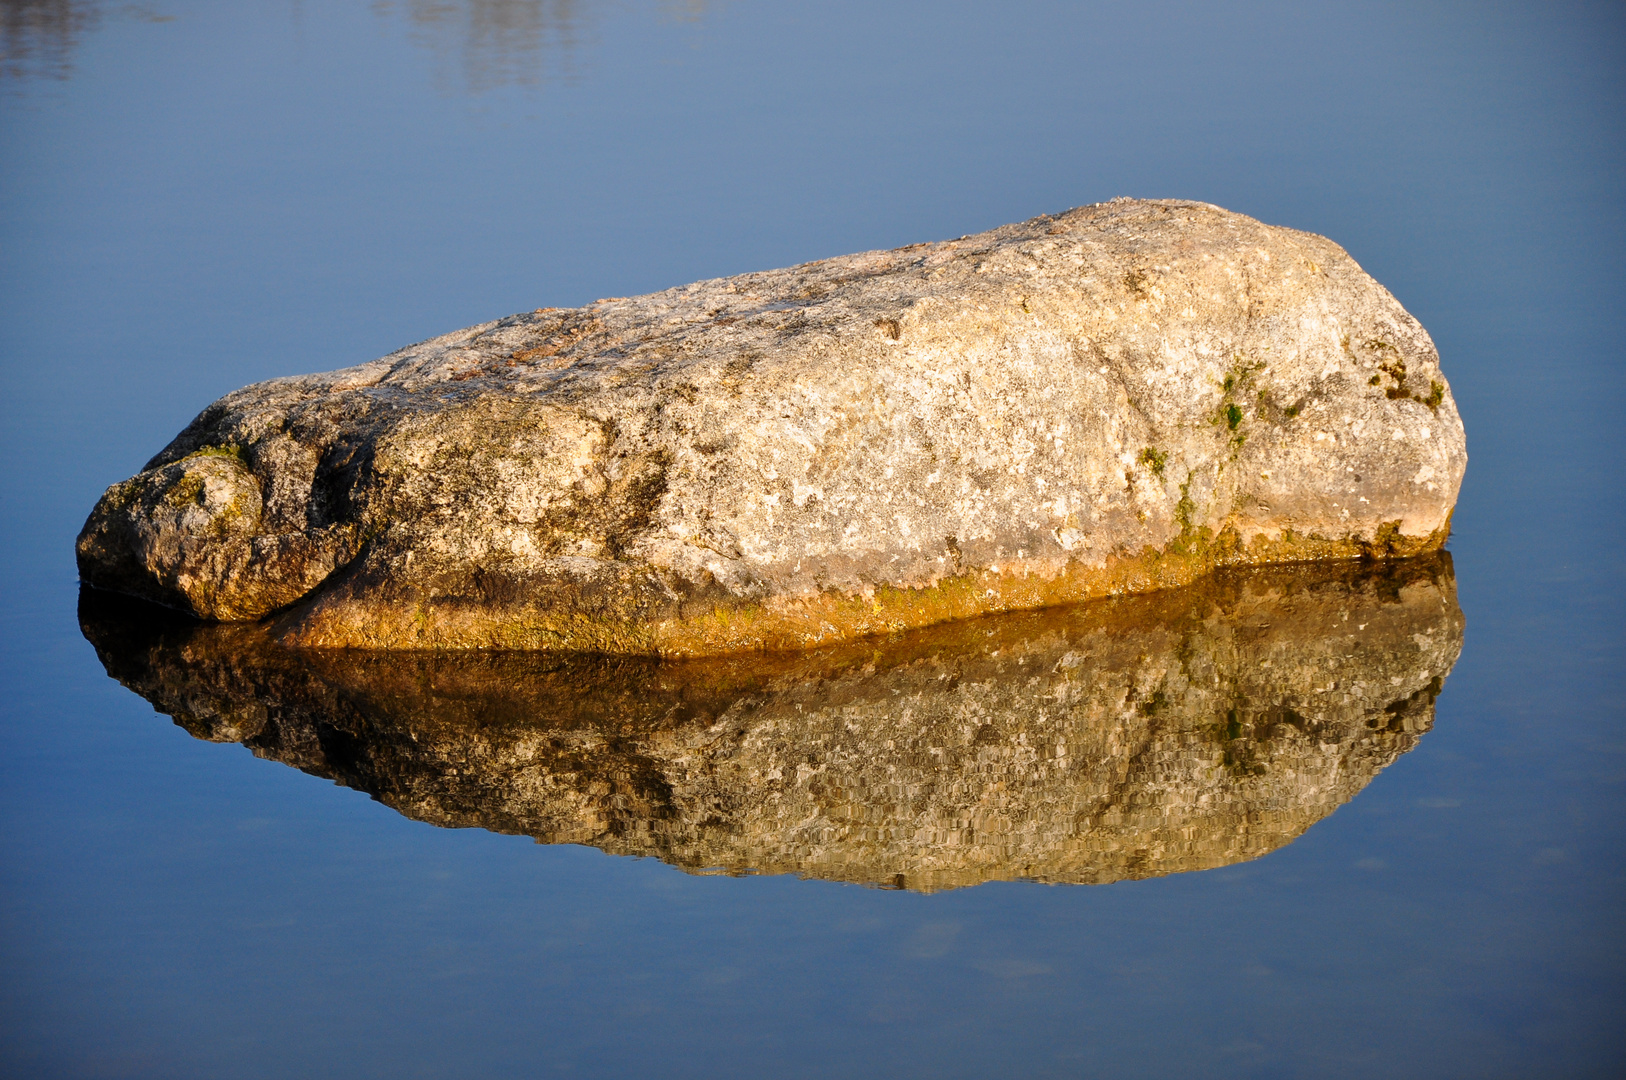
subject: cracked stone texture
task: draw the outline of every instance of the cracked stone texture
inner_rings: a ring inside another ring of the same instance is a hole
[[[842,257],[569,309],[542,309],[461,330],[357,367],[251,385],[212,404],[138,475],[107,490],[77,541],[82,580],[223,621],[267,618],[286,642],[320,647],[561,649],[680,656],[808,646],[942,620],[1183,584],[1219,565],[1411,555],[1443,544],[1466,461],[1464,430],[1428,334],[1332,241],[1193,202],[1117,200],[945,242]]]
[[[975,619],[802,653],[681,661],[490,651],[432,652],[288,649],[263,626],[154,621],[152,610],[87,589],[80,619],[108,671],[198,738],[243,743],[257,754],[368,793],[410,818],[658,857],[691,872],[784,873],[931,890],[1012,877],[1087,884],[1222,866],[1272,852],[1342,805],[1433,725],[1434,701],[1461,648],[1463,629],[1448,554],[1406,560],[1223,571],[1186,589]]]

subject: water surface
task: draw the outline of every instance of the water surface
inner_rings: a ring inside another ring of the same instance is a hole
[[[1626,20],[1613,4],[820,4],[451,0],[309,4],[10,0],[0,5],[0,596],[0,1072],[41,1077],[512,1076],[1615,1076],[1626,1051],[1626,744],[1622,530]],[[710,672],[521,657],[294,658],[218,632],[80,603],[71,542],[90,506],[220,394],[259,378],[340,367],[476,321],[845,253],[955,236],[1118,195],[1196,198],[1337,239],[1431,330],[1467,426],[1471,459],[1445,568],[1219,580],[1190,594],[972,623],[833,653]]]

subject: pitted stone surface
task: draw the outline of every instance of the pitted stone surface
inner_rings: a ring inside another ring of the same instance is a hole
[[[83,580],[222,620],[278,615],[278,632],[294,644],[396,648],[509,647],[689,655],[808,645],[946,619],[1180,584],[1218,565],[1411,554],[1442,544],[1467,457],[1461,423],[1428,334],[1333,242],[1193,202],[1116,200],[956,240],[838,258],[566,310],[544,309],[455,332],[351,369],[258,383],[212,404],[138,476],[108,490],[78,541]]]

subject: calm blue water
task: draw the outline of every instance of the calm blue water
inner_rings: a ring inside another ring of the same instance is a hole
[[[396,0],[104,3],[0,2],[0,363],[0,1072],[21,1077],[993,1076],[1604,1077],[1626,1068],[1626,574],[1621,556],[1626,450],[1626,12],[1615,3],[1043,4]],[[77,626],[72,537],[103,487],[134,472],[208,401],[251,380],[353,364],[431,335],[507,313],[964,233],[1122,194],[1195,198],[1337,239],[1434,334],[1469,431],[1470,466],[1451,544],[1468,635],[1429,734],[1355,798],[1285,849],[1224,869],[1095,887],[997,883],[927,895],[780,877],[692,877],[660,862],[414,822],[356,792],[186,733],[108,677]]]

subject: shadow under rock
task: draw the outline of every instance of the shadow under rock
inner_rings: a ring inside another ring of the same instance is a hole
[[[1001,879],[1094,884],[1223,866],[1272,852],[1342,805],[1432,726],[1435,699],[1461,648],[1463,627],[1449,554],[1396,562],[1319,564],[1223,573],[1181,590],[963,621],[801,654],[763,654],[684,662],[537,653],[293,650],[274,644],[255,625],[197,624],[163,609],[87,589],[80,596],[81,626],[109,673],[199,739],[241,742],[255,753],[364,792],[410,818],[658,858],[690,872],[781,873],[929,891]]]

